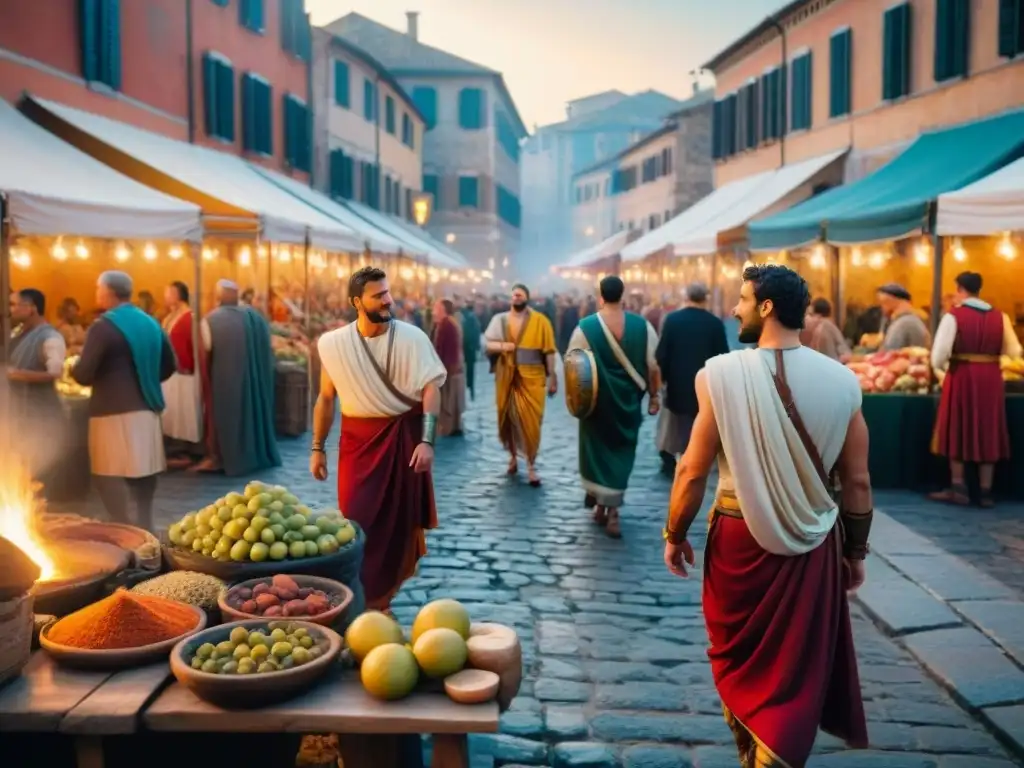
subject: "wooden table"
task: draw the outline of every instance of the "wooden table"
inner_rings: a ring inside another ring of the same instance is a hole
[[[367,695],[353,672],[336,673],[303,696],[278,705],[254,710],[225,710],[201,700],[172,678],[166,663],[117,672],[69,670],[56,665],[45,652],[37,651],[19,678],[0,688],[0,733],[65,734],[73,739],[78,768],[102,768],[104,761],[103,739],[152,732],[175,733],[270,734],[341,733],[341,751],[346,768],[401,768],[397,735],[432,734],[434,768],[468,768],[467,733],[498,731],[499,710],[496,703],[471,706],[456,704],[441,693],[418,693],[398,702],[380,702]]]

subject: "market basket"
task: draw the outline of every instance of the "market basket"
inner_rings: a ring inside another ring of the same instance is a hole
[[[297,437],[307,432],[309,417],[309,389],[308,372],[305,367],[287,363],[278,363],[275,368],[275,430],[280,436]]]
[[[10,678],[18,676],[31,656],[34,623],[33,605],[34,599],[32,593],[27,593],[11,600],[0,602],[0,685]]]

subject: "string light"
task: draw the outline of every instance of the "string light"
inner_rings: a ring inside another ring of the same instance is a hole
[[[67,261],[68,255],[67,251],[62,242],[62,238],[58,237],[57,239],[51,248],[51,254],[52,258],[59,262]]]
[[[851,265],[855,267],[863,266],[864,260],[862,252],[859,247],[853,247],[851,254]]]
[[[158,256],[158,252],[155,246],[151,243],[147,243],[144,247],[143,254],[143,258],[147,261],[152,262],[156,260]]]
[[[11,252],[11,263],[22,269],[28,269],[31,265],[31,255],[26,251]]]
[[[1003,258],[1008,261],[1012,261],[1017,257],[1016,248],[1012,240],[1009,232],[1005,232],[997,248],[997,253]]]
[[[203,260],[208,261],[212,261],[216,258],[216,254],[215,250],[211,248],[205,247],[202,251],[202,256]]]
[[[173,260],[177,260],[181,259],[183,255],[183,249],[179,246],[173,246],[169,249],[168,254],[169,258]]]
[[[250,249],[248,246],[244,246],[240,249],[239,256],[239,264],[244,267],[250,266],[252,259],[252,254]]]
[[[455,242],[456,238],[455,234],[453,233],[447,233],[445,239],[448,244],[451,244]]]
[[[116,245],[114,256],[115,260],[121,263],[126,262],[130,257],[131,253],[127,246],[123,242]]]
[[[953,259],[958,262],[964,262],[967,258],[967,253],[960,239],[956,238],[954,241],[952,252]]]
[[[257,246],[257,258],[261,260],[265,260],[267,256],[267,249],[264,245]]]
[[[885,256],[883,252],[879,251],[873,251],[868,259],[868,265],[873,269],[881,269],[885,263]]]
[[[815,248],[810,260],[810,267],[817,269],[823,269],[826,265],[826,259],[823,245],[819,244]]]
[[[915,261],[918,265],[927,266],[931,260],[931,249],[928,243],[922,240],[915,247]]]

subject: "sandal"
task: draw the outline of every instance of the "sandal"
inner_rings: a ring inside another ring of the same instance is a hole
[[[508,465],[506,474],[509,476],[515,476],[518,472],[518,459],[512,459]]]
[[[606,507],[600,506],[596,506],[592,515],[592,519],[595,524],[601,527],[605,527],[608,522],[608,511]]]
[[[620,527],[619,510],[610,508],[607,511],[607,522],[605,526],[605,533],[611,538],[618,539],[623,538]]]
[[[961,483],[954,483],[950,488],[934,493],[928,495],[929,499],[936,502],[958,506],[970,506],[970,499],[967,487]]]
[[[995,500],[991,489],[982,489],[980,493],[979,506],[986,509],[991,509],[995,507]]]

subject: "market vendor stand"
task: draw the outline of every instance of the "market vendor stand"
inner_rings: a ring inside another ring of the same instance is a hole
[[[310,733],[340,733],[341,755],[346,768],[415,768],[406,750],[415,743],[418,761],[419,740],[394,737],[432,734],[433,768],[468,768],[468,734],[498,731],[499,704],[460,705],[441,693],[416,693],[401,701],[381,702],[367,695],[354,672],[335,672],[310,691],[288,702],[256,710],[225,710],[201,700],[173,679],[166,662],[116,673],[66,669],[58,666],[42,651],[36,652],[22,674],[0,689],[0,747],[10,768],[42,764],[55,768],[66,764],[43,752],[63,748],[79,768],[135,766],[144,754],[146,765],[246,765],[246,745],[261,758],[256,764],[277,768],[270,754],[296,755],[299,735]],[[208,737],[217,734],[221,749],[213,749]],[[164,735],[173,734],[172,741],[164,741]],[[193,737],[202,747],[194,750]]]

